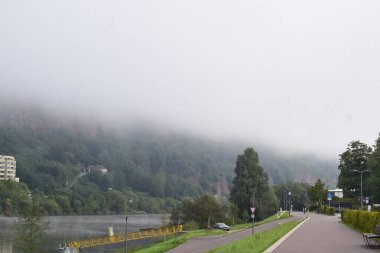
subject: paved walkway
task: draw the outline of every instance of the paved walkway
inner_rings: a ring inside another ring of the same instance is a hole
[[[380,249],[372,249],[366,246],[363,240],[361,233],[351,229],[339,222],[340,218],[336,216],[331,216],[314,214],[310,214],[310,218],[306,221],[292,234],[272,252],[275,253],[330,253],[328,252],[337,253],[353,253],[380,252]]]
[[[202,253],[217,247],[224,245],[251,235],[253,230],[248,229],[239,232],[231,233],[227,235],[217,236],[202,237],[194,238],[183,244],[173,249],[168,251],[168,253]],[[282,223],[285,223],[291,221],[300,219],[301,213],[291,218],[283,219],[258,226],[254,229],[255,233],[265,231],[273,228],[277,226]],[[301,217],[304,217],[303,213]]]

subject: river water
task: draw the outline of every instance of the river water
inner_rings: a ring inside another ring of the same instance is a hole
[[[93,237],[108,236],[108,227],[113,226],[113,230],[115,234],[125,234],[125,216],[116,215],[98,216],[49,216],[44,219],[49,222],[49,229],[46,231],[48,236],[42,252],[61,252],[58,250],[60,243],[62,246],[66,243],[73,240],[86,239]],[[18,218],[6,217],[0,217],[0,253],[17,253],[13,246],[13,242],[15,233],[15,223]],[[142,215],[128,215],[128,232],[134,232],[144,228],[156,228],[162,225],[163,220],[161,215],[149,214]],[[115,244],[108,246],[103,246],[86,249],[85,252],[92,253],[96,253],[113,252],[117,249],[123,248],[123,244]],[[128,242],[128,247],[143,247],[158,239],[154,239],[147,239],[140,241],[132,241]]]

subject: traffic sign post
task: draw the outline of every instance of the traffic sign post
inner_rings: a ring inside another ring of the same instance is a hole
[[[330,206],[330,201],[331,203],[333,193],[332,192],[328,192],[327,197],[328,202],[329,200],[329,208]]]
[[[252,235],[254,235],[254,222],[255,214],[254,216],[255,208],[256,207],[252,207],[250,208],[251,212],[252,224]]]

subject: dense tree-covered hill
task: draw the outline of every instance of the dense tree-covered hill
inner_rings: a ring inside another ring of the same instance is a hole
[[[106,192],[112,189],[119,193],[141,192],[151,197],[164,198],[176,198],[180,196],[198,196],[204,192],[212,192],[218,194],[228,194],[234,174],[236,157],[248,145],[216,141],[175,132],[140,125],[111,127],[92,121],[91,123],[76,119],[66,119],[34,109],[7,109],[0,112],[0,154],[14,155],[17,160],[17,172],[21,182],[26,183],[29,189],[48,195],[60,194],[64,197],[68,190],[72,194],[78,194],[83,198],[96,197],[94,192]],[[255,147],[260,156],[260,161],[274,183],[279,183],[296,180],[313,183],[320,176],[332,186],[337,176],[336,164],[331,161],[322,160],[312,156],[282,156],[274,153],[269,149]],[[71,185],[83,168],[93,165],[102,165],[108,169],[107,176],[96,173],[80,177],[76,183]],[[54,199],[61,206],[66,201]],[[70,213],[70,209],[65,212]]]

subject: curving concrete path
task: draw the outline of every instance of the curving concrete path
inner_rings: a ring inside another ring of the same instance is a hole
[[[310,214],[310,218],[306,221],[275,249],[271,253],[322,253],[355,253],[380,252],[380,249],[372,249],[366,246],[362,237],[362,234],[349,228],[340,222],[340,218],[337,216],[330,216],[315,214]]]

